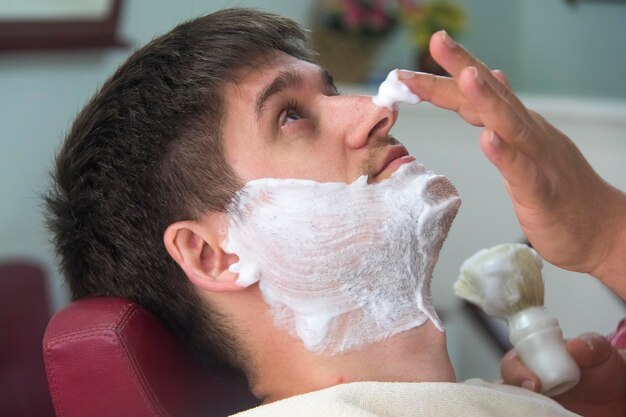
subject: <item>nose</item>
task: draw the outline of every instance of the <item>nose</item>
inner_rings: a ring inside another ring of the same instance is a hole
[[[335,120],[335,129],[340,128],[345,139],[346,145],[352,148],[361,148],[381,137],[386,137],[395,123],[397,119],[398,112],[385,107],[378,106],[373,103],[371,96],[358,95],[360,96],[337,96],[329,98],[335,100],[332,120]]]

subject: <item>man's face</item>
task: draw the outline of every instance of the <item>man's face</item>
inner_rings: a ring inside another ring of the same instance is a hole
[[[227,84],[225,94],[227,107],[225,121],[222,132],[224,153],[227,162],[243,182],[265,177],[310,179],[320,182],[350,182],[367,173],[370,182],[378,182],[388,177],[403,163],[412,160],[405,148],[388,135],[398,113],[373,104],[370,96],[342,96],[338,94],[330,76],[318,66],[282,53],[276,53],[270,64],[257,69],[247,68],[238,72],[239,82]]]

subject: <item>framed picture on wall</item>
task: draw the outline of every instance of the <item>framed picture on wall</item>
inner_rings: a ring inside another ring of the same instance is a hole
[[[117,35],[119,18],[123,0],[0,0],[0,52],[16,51],[84,48],[101,48],[123,46]]]

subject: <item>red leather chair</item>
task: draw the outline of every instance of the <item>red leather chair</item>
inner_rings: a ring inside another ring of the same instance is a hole
[[[46,379],[44,365],[41,353],[41,342],[50,314],[46,277],[44,272],[39,266],[28,261],[7,261],[0,264],[0,416],[15,417],[53,417],[54,413]]]
[[[211,375],[200,366],[161,322],[135,303],[120,298],[93,298],[76,301],[57,313],[50,321],[44,337],[44,357],[50,391],[58,417],[75,417],[96,416],[100,417],[143,416],[159,417],[226,416],[255,406],[259,402],[251,395],[246,381]]]

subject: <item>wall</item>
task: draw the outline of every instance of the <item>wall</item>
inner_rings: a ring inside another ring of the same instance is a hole
[[[520,18],[525,2],[514,0],[502,0],[498,1],[486,0],[461,0],[460,2],[466,9],[469,21],[469,30],[458,39],[468,50],[491,68],[495,68],[503,70],[516,90],[523,89],[522,66],[521,68],[522,54],[520,47],[524,33],[522,29],[522,22]]]
[[[489,66],[505,71],[516,91],[531,93],[566,95],[626,98],[626,83],[622,80],[626,71],[626,51],[622,42],[626,37],[626,4],[617,2],[605,1],[582,1],[579,5],[570,6],[563,0],[459,0],[468,13],[469,28],[459,39],[465,47]],[[390,68],[413,66],[414,53],[410,51],[407,35],[397,32],[390,42],[388,50],[382,52],[376,67],[378,77]]]
[[[623,78],[626,73],[626,49],[623,42],[626,37],[626,4],[622,2],[592,1],[584,1],[575,7],[567,6],[564,1],[547,0],[524,0],[520,16],[522,37],[521,54],[522,87],[524,91],[552,94],[572,94],[584,96],[626,97],[626,83]]]

